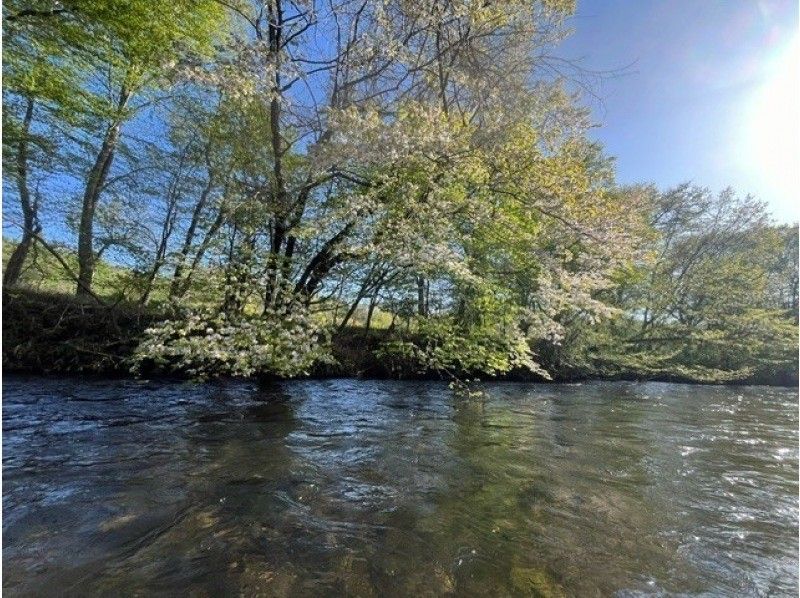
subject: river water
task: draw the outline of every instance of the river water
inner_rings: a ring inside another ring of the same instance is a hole
[[[483,399],[455,397],[445,384],[340,380],[295,382],[266,387],[245,383],[198,385],[171,382],[95,381],[6,376],[3,386],[3,586],[7,596],[228,596],[644,596],[655,595],[796,596],[798,591],[798,404],[795,390],[763,387],[719,387],[650,383],[587,383],[579,385],[490,384]]]

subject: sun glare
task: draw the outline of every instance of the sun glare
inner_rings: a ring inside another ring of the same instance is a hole
[[[800,166],[800,103],[798,80],[800,76],[800,54],[797,36],[765,66],[766,81],[755,93],[748,104],[745,119],[742,157],[746,162],[746,168],[768,188],[781,197],[791,197],[798,189]]]

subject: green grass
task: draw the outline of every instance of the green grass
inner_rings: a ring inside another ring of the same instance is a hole
[[[17,286],[38,292],[70,295],[75,293],[76,283],[74,279],[51,253],[39,244],[34,244],[26,259],[22,274]],[[93,292],[99,297],[109,302],[125,301],[138,301],[142,294],[142,277],[137,275],[130,267],[112,264],[105,260],[101,259],[96,262],[92,286]],[[208,305],[215,302],[215,291],[219,286],[218,275],[211,272],[201,272],[197,271],[185,298],[187,303],[196,306]],[[166,301],[168,297],[171,279],[161,274],[154,282],[148,303],[158,305]],[[73,275],[78,275],[78,262],[75,250],[61,246],[51,246],[68,266]],[[3,239],[3,270],[16,244],[13,240]],[[167,268],[165,272],[172,272]]]
[[[74,279],[67,274],[64,268],[52,254],[38,244],[34,244],[26,259],[19,283],[20,286],[42,292],[70,294],[75,292],[76,285]],[[93,289],[98,296],[109,299],[119,296],[117,291],[126,280],[130,278],[130,273],[128,269],[110,264],[103,260],[99,260],[96,265],[93,283]],[[63,247],[53,246],[73,273],[77,273],[78,269],[77,255],[73,250]],[[3,239],[2,250],[3,270],[16,246],[14,241]]]

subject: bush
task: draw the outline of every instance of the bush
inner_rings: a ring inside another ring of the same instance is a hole
[[[507,325],[460,327],[451,318],[428,318],[419,320],[418,333],[412,338],[389,341],[378,350],[378,357],[389,360],[395,370],[415,370],[419,372],[436,371],[443,372],[452,377],[467,375],[483,375],[496,376],[517,369],[526,370],[549,380],[550,374],[536,362],[527,339],[517,326]]]
[[[184,374],[201,379],[224,376],[272,375],[282,377],[292,377],[307,373],[316,362],[331,360],[329,337],[300,304],[295,303],[257,315],[233,315],[207,310],[187,312],[183,317],[165,321],[145,331],[144,338],[135,351],[134,372],[150,369]]]

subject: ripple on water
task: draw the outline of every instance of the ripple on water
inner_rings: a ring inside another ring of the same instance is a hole
[[[3,410],[4,508],[4,588],[15,595],[38,595],[56,586],[69,595],[161,594],[234,595],[655,595],[797,595],[797,397],[795,391],[760,387],[727,388],[650,383],[587,383],[579,385],[488,384],[485,398],[466,402],[453,396],[445,384],[338,380],[295,382],[263,387],[247,383],[196,385],[154,382],[90,381],[5,377]]]

